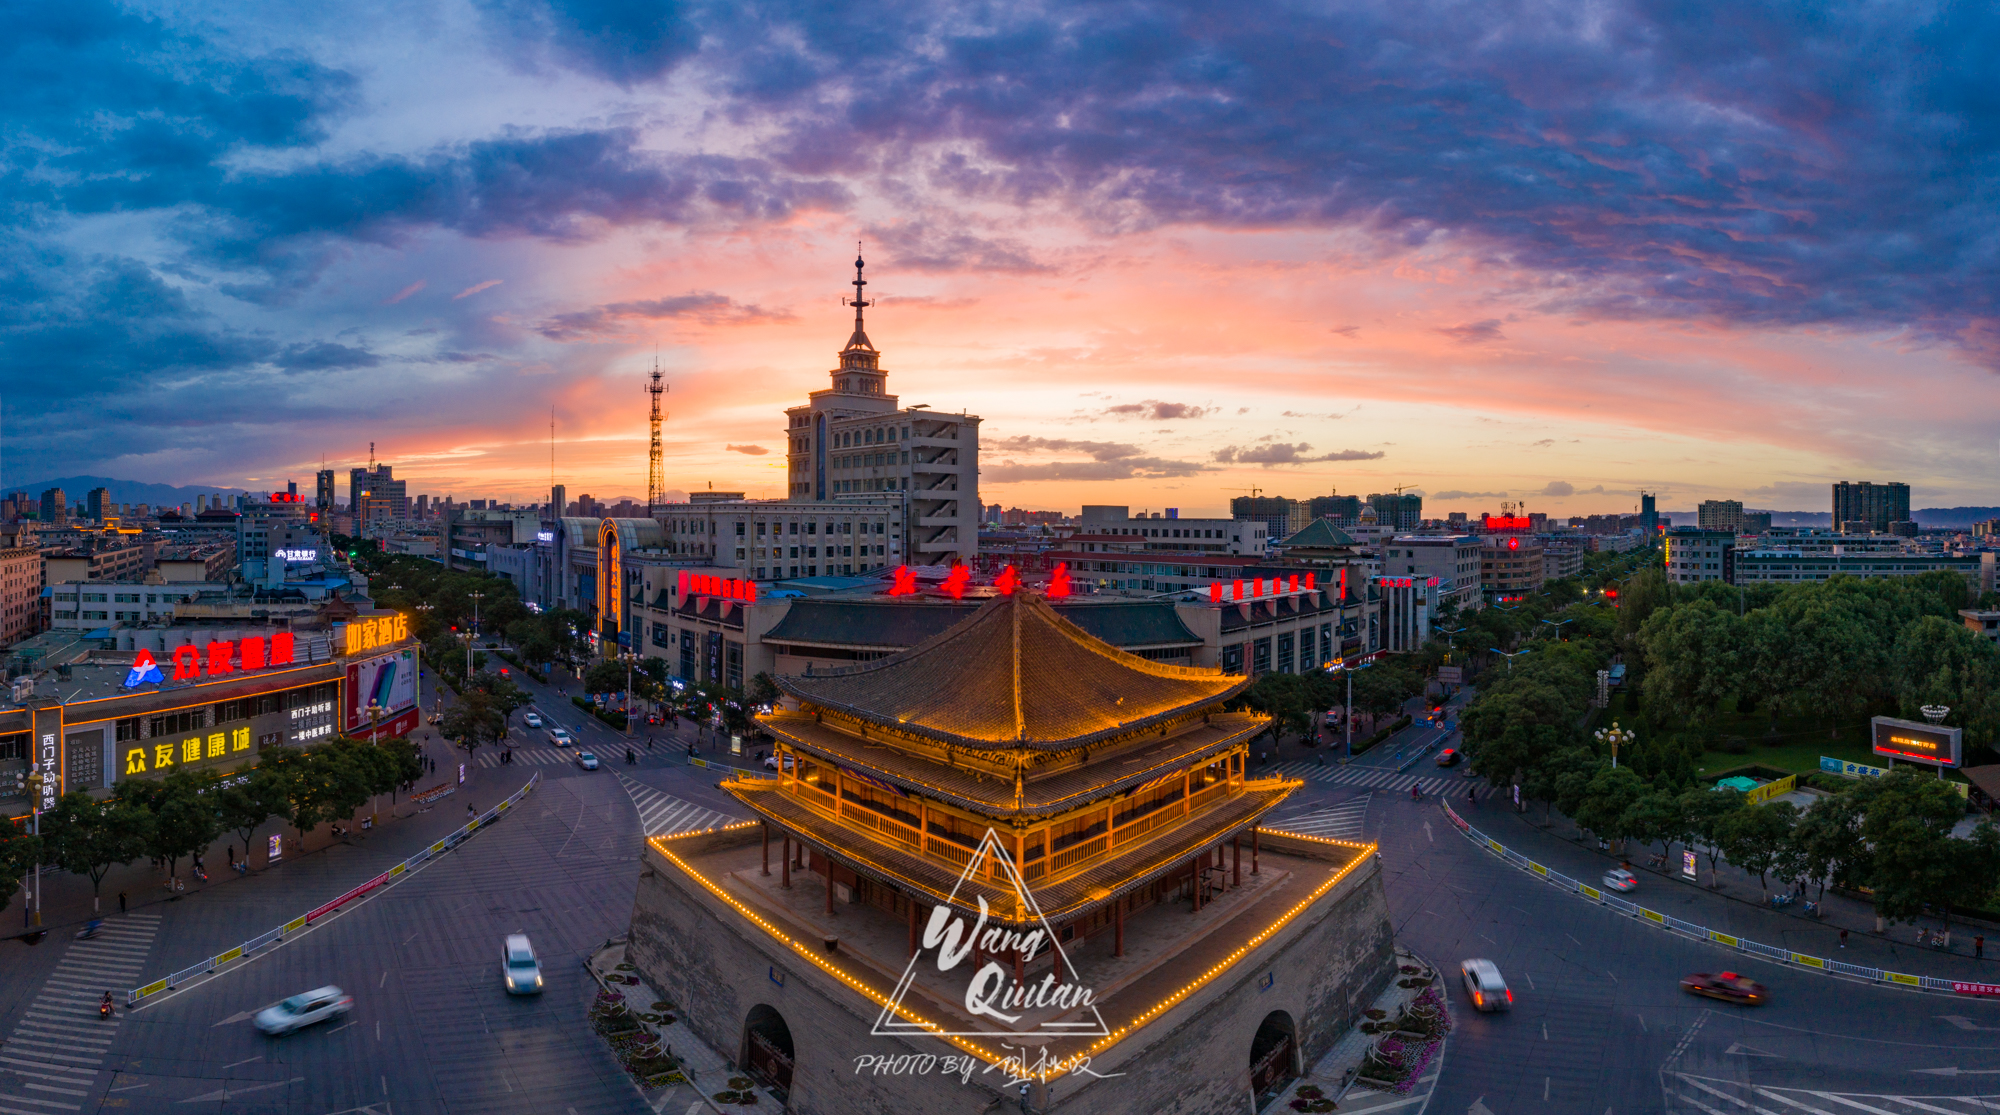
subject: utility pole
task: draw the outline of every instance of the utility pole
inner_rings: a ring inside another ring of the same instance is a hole
[[[485,594],[474,590],[469,595],[473,602],[475,613],[473,624],[468,634],[466,650],[466,661],[465,674],[468,684],[473,675],[474,644],[478,636],[479,621],[478,617],[479,601]]]
[[[664,502],[663,452],[661,429],[663,418],[660,399],[667,389],[662,380],[657,352],[646,389],[651,401],[648,488],[647,502],[649,518],[653,516]]]

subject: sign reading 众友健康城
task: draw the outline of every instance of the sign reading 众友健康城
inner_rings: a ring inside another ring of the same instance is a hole
[[[121,744],[119,768],[122,776],[167,772],[174,767],[230,758],[251,751],[251,728],[245,727],[191,732],[173,739],[155,738]]]

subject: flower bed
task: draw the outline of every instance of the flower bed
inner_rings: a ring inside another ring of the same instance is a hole
[[[1389,1090],[1398,1095],[1409,1094],[1435,1058],[1452,1026],[1442,994],[1435,985],[1430,985],[1410,1004],[1396,1022],[1383,1024],[1392,1034],[1379,1040],[1361,1066],[1360,1077],[1364,1080],[1389,1086]]]

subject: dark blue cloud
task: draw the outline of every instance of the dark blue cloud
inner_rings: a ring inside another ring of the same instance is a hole
[[[559,63],[593,73],[627,87],[663,76],[677,63],[695,52],[701,37],[680,4],[668,2],[629,3],[622,0],[569,0],[557,4],[540,0],[474,0],[506,46],[525,61],[545,50]]]
[[[1630,0],[1568,7],[1514,2],[1234,6],[1225,13],[1196,0],[797,6],[751,1],[702,10],[700,69],[734,118],[772,130],[765,152],[795,174],[917,177],[961,200],[1065,204],[1109,232],[1178,221],[1235,226],[1360,226],[1376,231],[1387,250],[1442,242],[1518,279],[1518,291],[1552,310],[1596,316],[1912,328],[1926,337],[1955,339],[2000,364],[2000,88],[1990,70],[2000,51],[2000,10],[1990,5]],[[596,51],[571,62],[615,81],[671,62],[644,40],[631,57]],[[581,35],[603,11],[552,3],[536,10]],[[919,266],[985,257],[976,251],[910,253]]]

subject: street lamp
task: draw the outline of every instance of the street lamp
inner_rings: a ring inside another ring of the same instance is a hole
[[[1488,648],[1491,652],[1504,656],[1508,661],[1508,669],[1511,674],[1511,658],[1526,654],[1533,650],[1533,646],[1529,646],[1521,651],[1515,652],[1506,652],[1497,648]]]
[[[476,641],[479,624],[479,601],[485,594],[474,590],[468,594],[473,603],[475,615],[472,626],[468,633],[466,649],[466,665],[465,674],[468,679],[472,678],[473,672],[474,642]]]
[[[39,820],[44,785],[51,776],[44,774],[37,763],[31,765],[26,780],[33,804],[32,809],[32,834],[39,837]],[[32,922],[25,920],[26,910],[24,906],[24,926],[40,926],[42,922],[42,907],[39,881],[41,856],[37,856],[33,877],[33,913]]]
[[[1596,739],[1609,745],[1611,750],[1612,768],[1616,768],[1618,764],[1618,749],[1621,744],[1629,744],[1637,737],[1634,731],[1620,728],[1616,720],[1609,728],[1599,729],[1595,734]]]
[[[1548,625],[1555,629],[1551,636],[1559,634],[1560,626],[1574,622],[1574,618],[1557,621],[1554,621],[1545,619],[1538,621],[1542,624]]]
[[[1372,667],[1377,663],[1370,662],[1357,666],[1349,666],[1343,661],[1338,666],[1346,675],[1346,701],[1343,727],[1344,731],[1343,762],[1351,760],[1352,724],[1352,685],[1354,673]]]

